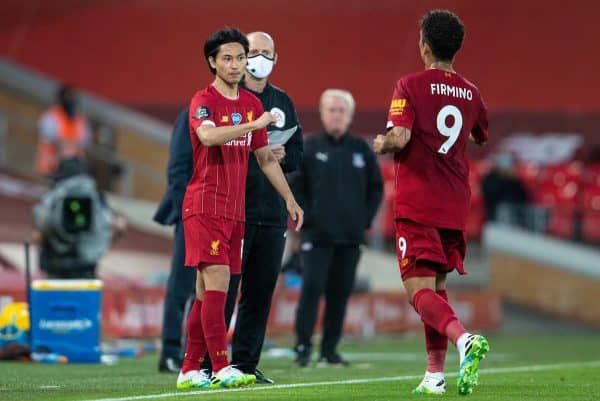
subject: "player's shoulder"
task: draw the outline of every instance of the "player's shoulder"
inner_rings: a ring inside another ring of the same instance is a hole
[[[209,85],[205,87],[200,89],[195,92],[194,97],[205,96],[214,96],[215,94],[211,89],[213,88],[212,85]]]
[[[423,83],[432,80],[427,74],[428,70],[423,71],[415,72],[404,75],[399,78],[396,84],[396,88],[406,95],[409,96],[415,92],[419,92],[419,88],[422,87]]]
[[[456,74],[459,80],[460,79],[463,83],[464,85],[470,87],[470,89],[471,89],[478,94],[480,93],[479,89],[475,84],[465,77],[459,74]]]
[[[409,85],[415,82],[421,81],[430,78],[428,77],[428,73],[429,69],[424,71],[420,71],[411,73],[404,75],[398,80],[398,84]]]
[[[208,85],[208,86],[203,88],[196,91],[192,97],[192,102],[197,101],[205,101],[214,100],[216,99],[216,95],[215,90],[212,90],[212,85]]]

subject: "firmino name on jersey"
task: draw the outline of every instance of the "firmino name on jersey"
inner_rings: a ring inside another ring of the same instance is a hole
[[[431,83],[430,86],[431,90],[431,94],[443,95],[450,96],[461,99],[472,100],[473,98],[473,94],[471,90],[466,88],[458,87],[441,83]]]

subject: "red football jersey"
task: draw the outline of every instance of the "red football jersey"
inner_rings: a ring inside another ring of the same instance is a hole
[[[487,111],[477,87],[457,74],[437,69],[430,69],[425,71],[402,77],[396,84],[388,116],[387,128],[398,126],[411,129],[411,139],[405,148],[394,156],[396,188],[395,213],[396,218],[405,218],[433,227],[464,230],[470,201],[470,192],[468,180],[469,168],[466,152],[466,146],[471,132],[478,143],[488,139]]]
[[[193,149],[194,171],[185,193],[182,215],[183,219],[192,214],[201,214],[218,216],[238,221],[245,221],[245,191],[249,152],[268,145],[268,138],[266,129],[249,132],[223,145],[206,147],[200,141],[195,131],[200,125],[209,124],[217,127],[242,124],[262,116],[263,110],[260,100],[248,91],[240,88],[237,100],[229,99],[220,94],[212,84],[196,93],[192,99],[189,109],[189,123],[191,139]]]

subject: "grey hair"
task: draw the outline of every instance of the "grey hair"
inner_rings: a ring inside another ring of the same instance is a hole
[[[331,88],[325,90],[322,94],[320,98],[320,107],[322,107],[324,102],[327,98],[335,97],[340,98],[345,101],[352,115],[354,114],[355,106],[355,101],[352,95],[349,91],[341,89],[335,89]]]

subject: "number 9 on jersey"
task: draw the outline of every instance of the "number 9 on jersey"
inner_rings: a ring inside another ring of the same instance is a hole
[[[456,106],[450,105],[445,105],[439,112],[437,116],[437,128],[440,134],[448,138],[441,146],[438,151],[438,153],[447,154],[448,152],[455,143],[459,136],[463,125],[463,120],[461,112]],[[447,126],[446,121],[448,116],[452,116],[454,120],[452,126]]]

